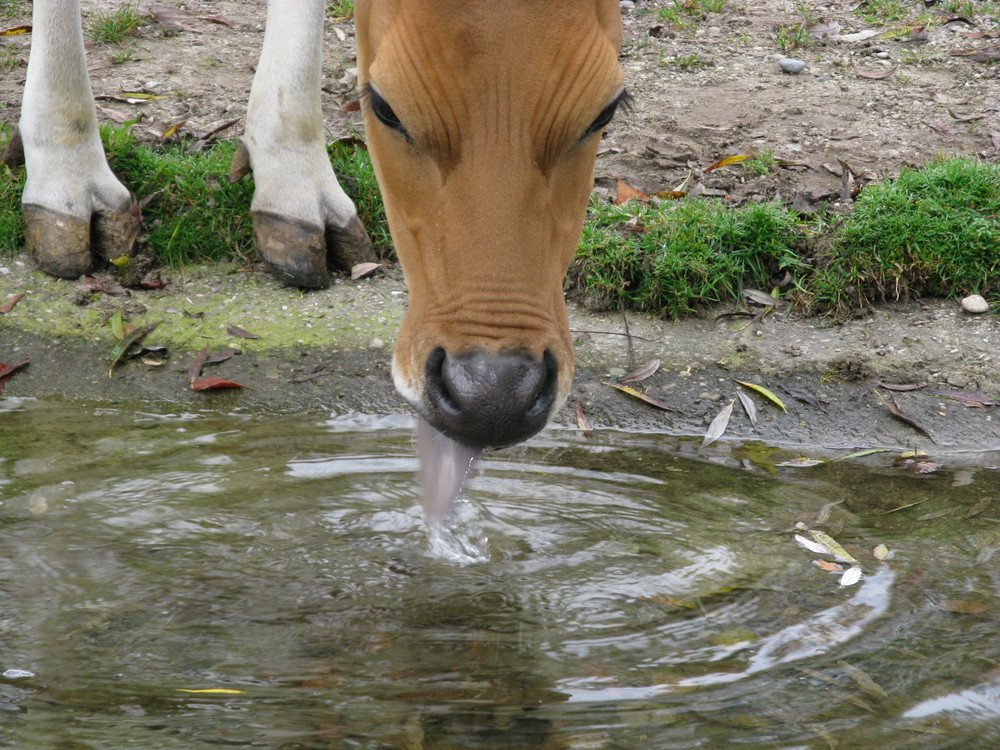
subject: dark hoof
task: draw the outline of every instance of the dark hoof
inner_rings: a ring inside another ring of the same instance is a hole
[[[306,288],[326,288],[330,282],[327,266],[325,234],[322,227],[294,221],[272,214],[255,211],[252,216],[257,247],[270,270],[279,280],[288,285]]]
[[[356,215],[345,227],[327,226],[327,245],[330,250],[330,262],[333,267],[345,273],[350,273],[353,267],[360,263],[376,261],[374,249],[364,226]]]
[[[24,220],[26,244],[39,267],[48,274],[63,278],[76,278],[92,271],[93,263],[90,247],[91,231],[90,223],[81,219],[56,212],[38,205],[26,204],[22,206]]]

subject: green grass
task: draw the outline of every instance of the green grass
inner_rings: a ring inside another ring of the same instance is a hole
[[[768,289],[769,279],[779,268],[803,269],[805,263],[793,252],[798,232],[794,213],[774,203],[757,204],[735,209],[716,201],[696,199],[664,203],[657,208],[631,203],[619,206],[593,202],[580,247],[569,274],[570,287],[585,294],[590,305],[616,310],[621,305],[667,317],[679,317],[725,301],[737,300],[745,287]]]
[[[328,3],[327,15],[335,20],[346,20],[352,18],[355,10],[353,0],[338,0],[340,1]]]
[[[870,186],[862,192],[852,214],[833,241],[831,250],[819,259],[819,268],[809,284],[811,307],[845,313],[877,301],[914,298],[923,295],[954,297],[975,293],[996,297],[1000,292],[1000,166],[987,164],[971,158],[954,158],[936,162],[918,170],[904,170],[896,180]]]
[[[786,292],[800,310],[846,317],[884,300],[909,299],[924,295],[956,297],[976,292],[1000,302],[1000,166],[966,158],[950,158],[902,172],[897,179],[865,187],[849,215],[830,222],[822,214],[806,223],[791,209],[775,202],[735,207],[714,199],[685,199],[652,206],[632,201],[622,206],[594,200],[589,209],[578,253],[568,275],[568,288],[596,306],[614,310],[623,305],[669,318],[698,313],[718,304],[739,302],[741,290],[750,287],[769,291],[772,275],[784,268],[796,282]],[[153,195],[144,211],[144,236],[157,262],[175,267],[207,260],[236,260],[247,265],[256,261],[249,207],[254,187],[251,177],[232,185],[227,178],[236,142],[225,142],[194,154],[183,144],[164,146],[139,143],[125,126],[101,129],[111,166],[140,201]],[[356,205],[380,256],[392,258],[392,247],[381,199],[367,151],[336,142],[327,148],[336,174]],[[14,256],[23,246],[20,200],[25,171],[0,166],[0,256]],[[752,173],[766,173],[773,156],[765,153],[743,165]],[[12,134],[11,128],[0,126],[0,144]]]
[[[188,151],[184,143],[158,148],[134,139],[127,127],[101,127],[101,133],[110,166],[140,202],[153,196],[143,210],[144,235],[157,262],[174,267],[209,260],[237,259],[244,264],[256,259],[251,218],[249,212],[254,186],[252,176],[233,184],[228,181],[230,164],[237,147],[234,141],[221,142],[211,149],[195,153]],[[370,159],[363,149],[334,144],[329,147],[332,164],[345,190],[358,207],[361,218],[369,230],[377,252],[383,257],[392,256],[392,249],[381,200]],[[21,222],[20,195],[23,188],[24,170],[1,168],[9,173],[0,182],[0,254],[13,255],[23,243],[23,226]],[[11,133],[0,131],[0,142],[6,142]]]
[[[89,18],[84,28],[85,36],[94,41],[109,44],[119,45],[129,38],[137,35],[140,24],[140,19],[137,9],[137,5],[130,2],[126,2],[114,11],[108,12],[101,11],[94,14]]]
[[[23,224],[20,201],[25,179],[24,168],[10,169],[0,162],[0,257],[11,257],[17,254],[23,242]],[[5,147],[13,134],[13,127],[0,122],[0,152]]]

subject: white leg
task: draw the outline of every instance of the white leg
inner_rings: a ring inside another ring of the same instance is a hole
[[[360,261],[373,259],[372,247],[354,206],[337,181],[326,153],[321,105],[322,41],[325,0],[270,0],[262,50],[251,91],[241,151],[233,165],[236,178],[249,167],[254,172],[255,192],[251,209],[258,248],[274,273],[291,285],[317,287],[328,285],[328,264],[346,270]]]
[[[121,185],[108,166],[98,132],[95,107],[89,81],[81,26],[79,0],[35,0],[33,11],[33,36],[19,128],[27,174],[22,200],[27,244],[41,268],[54,275],[73,278],[92,269],[92,251],[108,259],[131,254],[138,234],[138,215],[128,190]]]

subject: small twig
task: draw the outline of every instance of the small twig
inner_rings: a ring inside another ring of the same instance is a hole
[[[602,335],[608,335],[627,336],[632,339],[637,340],[655,343],[662,343],[658,340],[652,339],[631,334],[627,332],[604,331],[596,330],[574,329],[570,329],[570,333],[577,334]]]
[[[633,342],[629,328],[627,317],[624,306],[624,302],[621,305],[621,313],[625,331],[625,335],[627,339],[627,351],[628,367],[629,371],[636,370],[636,364]]]

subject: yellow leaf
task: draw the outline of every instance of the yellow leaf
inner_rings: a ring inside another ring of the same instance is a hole
[[[741,155],[736,155],[725,158],[703,170],[706,173],[719,168],[742,162],[750,157],[749,153]]]
[[[782,410],[787,412],[787,409],[779,397],[766,387],[756,384],[744,381],[736,380],[735,382],[759,393]]]
[[[216,688],[211,688],[207,689],[177,689],[181,692],[196,694],[246,694],[246,691],[234,689]]]
[[[126,255],[123,255],[116,258],[110,259],[110,262],[117,267],[124,267],[128,265],[130,261],[130,257]]]

